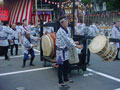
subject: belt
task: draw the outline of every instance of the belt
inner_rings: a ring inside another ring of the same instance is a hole
[[[56,46],[56,50],[57,50],[61,51],[59,50],[66,51],[69,49],[67,47],[63,48],[60,48]]]
[[[7,40],[7,37],[0,37],[0,40]]]
[[[11,39],[14,40],[20,40],[18,39]]]

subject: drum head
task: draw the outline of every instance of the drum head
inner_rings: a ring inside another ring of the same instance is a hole
[[[50,56],[53,50],[52,51],[52,46],[53,46],[52,42],[49,36],[50,35],[46,35],[42,36],[42,43],[41,41],[43,53],[45,56]]]
[[[89,46],[89,50],[93,53],[97,53],[101,51],[105,46],[107,42],[107,40],[105,36],[101,35],[97,36],[91,41],[91,42]]]
[[[53,49],[52,56],[54,56],[56,52],[56,44],[55,46],[56,42],[56,38],[55,33],[50,33],[50,35],[49,35],[51,39],[53,45],[52,48]]]

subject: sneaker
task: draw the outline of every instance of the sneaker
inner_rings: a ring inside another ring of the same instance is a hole
[[[87,66],[92,66],[89,64],[87,64]]]
[[[22,68],[25,68],[25,65],[23,65]]]
[[[30,64],[30,66],[36,66],[34,64]]]
[[[10,61],[10,60],[9,56],[8,58],[5,58],[5,60]]]
[[[69,81],[64,81],[66,84],[71,83],[73,83],[73,80],[67,80]]]
[[[68,87],[68,85],[64,83],[59,83],[59,85],[58,83],[59,87]]]

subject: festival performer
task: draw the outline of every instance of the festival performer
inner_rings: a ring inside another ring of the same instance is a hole
[[[33,63],[33,61],[35,57],[35,56],[34,52],[33,47],[37,47],[37,45],[33,45],[32,42],[32,40],[37,41],[41,39],[37,37],[35,37],[31,35],[30,34],[29,32],[25,32],[25,34],[23,40],[23,45],[24,53],[23,66],[22,67],[24,68],[26,64],[26,60],[27,60],[29,53],[31,56],[30,66],[35,66]]]
[[[23,21],[23,25],[19,28],[21,29],[20,33],[19,38],[21,42],[21,45],[23,43],[23,39],[25,34],[25,32],[27,32],[31,33],[31,26],[27,25],[27,20],[25,18]]]
[[[61,25],[56,34],[56,58],[58,66],[58,84],[61,88],[62,86],[65,87],[68,85],[66,83],[74,82],[68,78],[69,68],[70,70],[69,64],[69,60],[68,62],[69,58],[69,49],[72,48],[76,47],[78,48],[82,48],[82,46],[80,45],[76,45],[79,43],[77,42],[75,43],[71,37],[70,30],[68,28],[68,20],[66,16],[61,16],[63,17],[60,17],[59,21]]]
[[[11,46],[11,55],[13,55],[13,49],[15,45],[16,50],[15,54],[18,55],[18,50],[19,38],[19,29],[17,29],[15,24],[12,25],[12,30],[11,41],[12,39]]]
[[[116,21],[115,24],[112,29],[112,38],[120,39],[120,21]],[[118,48],[118,52],[116,57],[115,60],[120,60],[120,57],[119,59],[118,55],[120,48],[120,41],[119,43],[115,43],[116,47]]]
[[[12,32],[10,28],[9,27],[8,21],[4,21],[3,26],[0,26],[0,52],[3,53],[1,54],[5,56],[5,60],[9,60],[9,58],[7,54],[8,54],[8,49],[9,45],[8,40],[8,36],[12,34]]]

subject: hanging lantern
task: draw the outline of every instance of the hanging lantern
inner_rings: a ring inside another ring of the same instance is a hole
[[[118,12],[118,15],[120,15],[120,12]]]
[[[45,4],[47,1],[48,0],[45,0]]]
[[[112,13],[113,17],[115,14],[116,13]]]
[[[59,4],[57,6],[59,9]]]
[[[108,12],[107,14],[106,12],[106,16],[109,16]]]
[[[54,2],[51,3],[54,4]]]
[[[50,4],[51,2],[52,1],[47,2]]]

